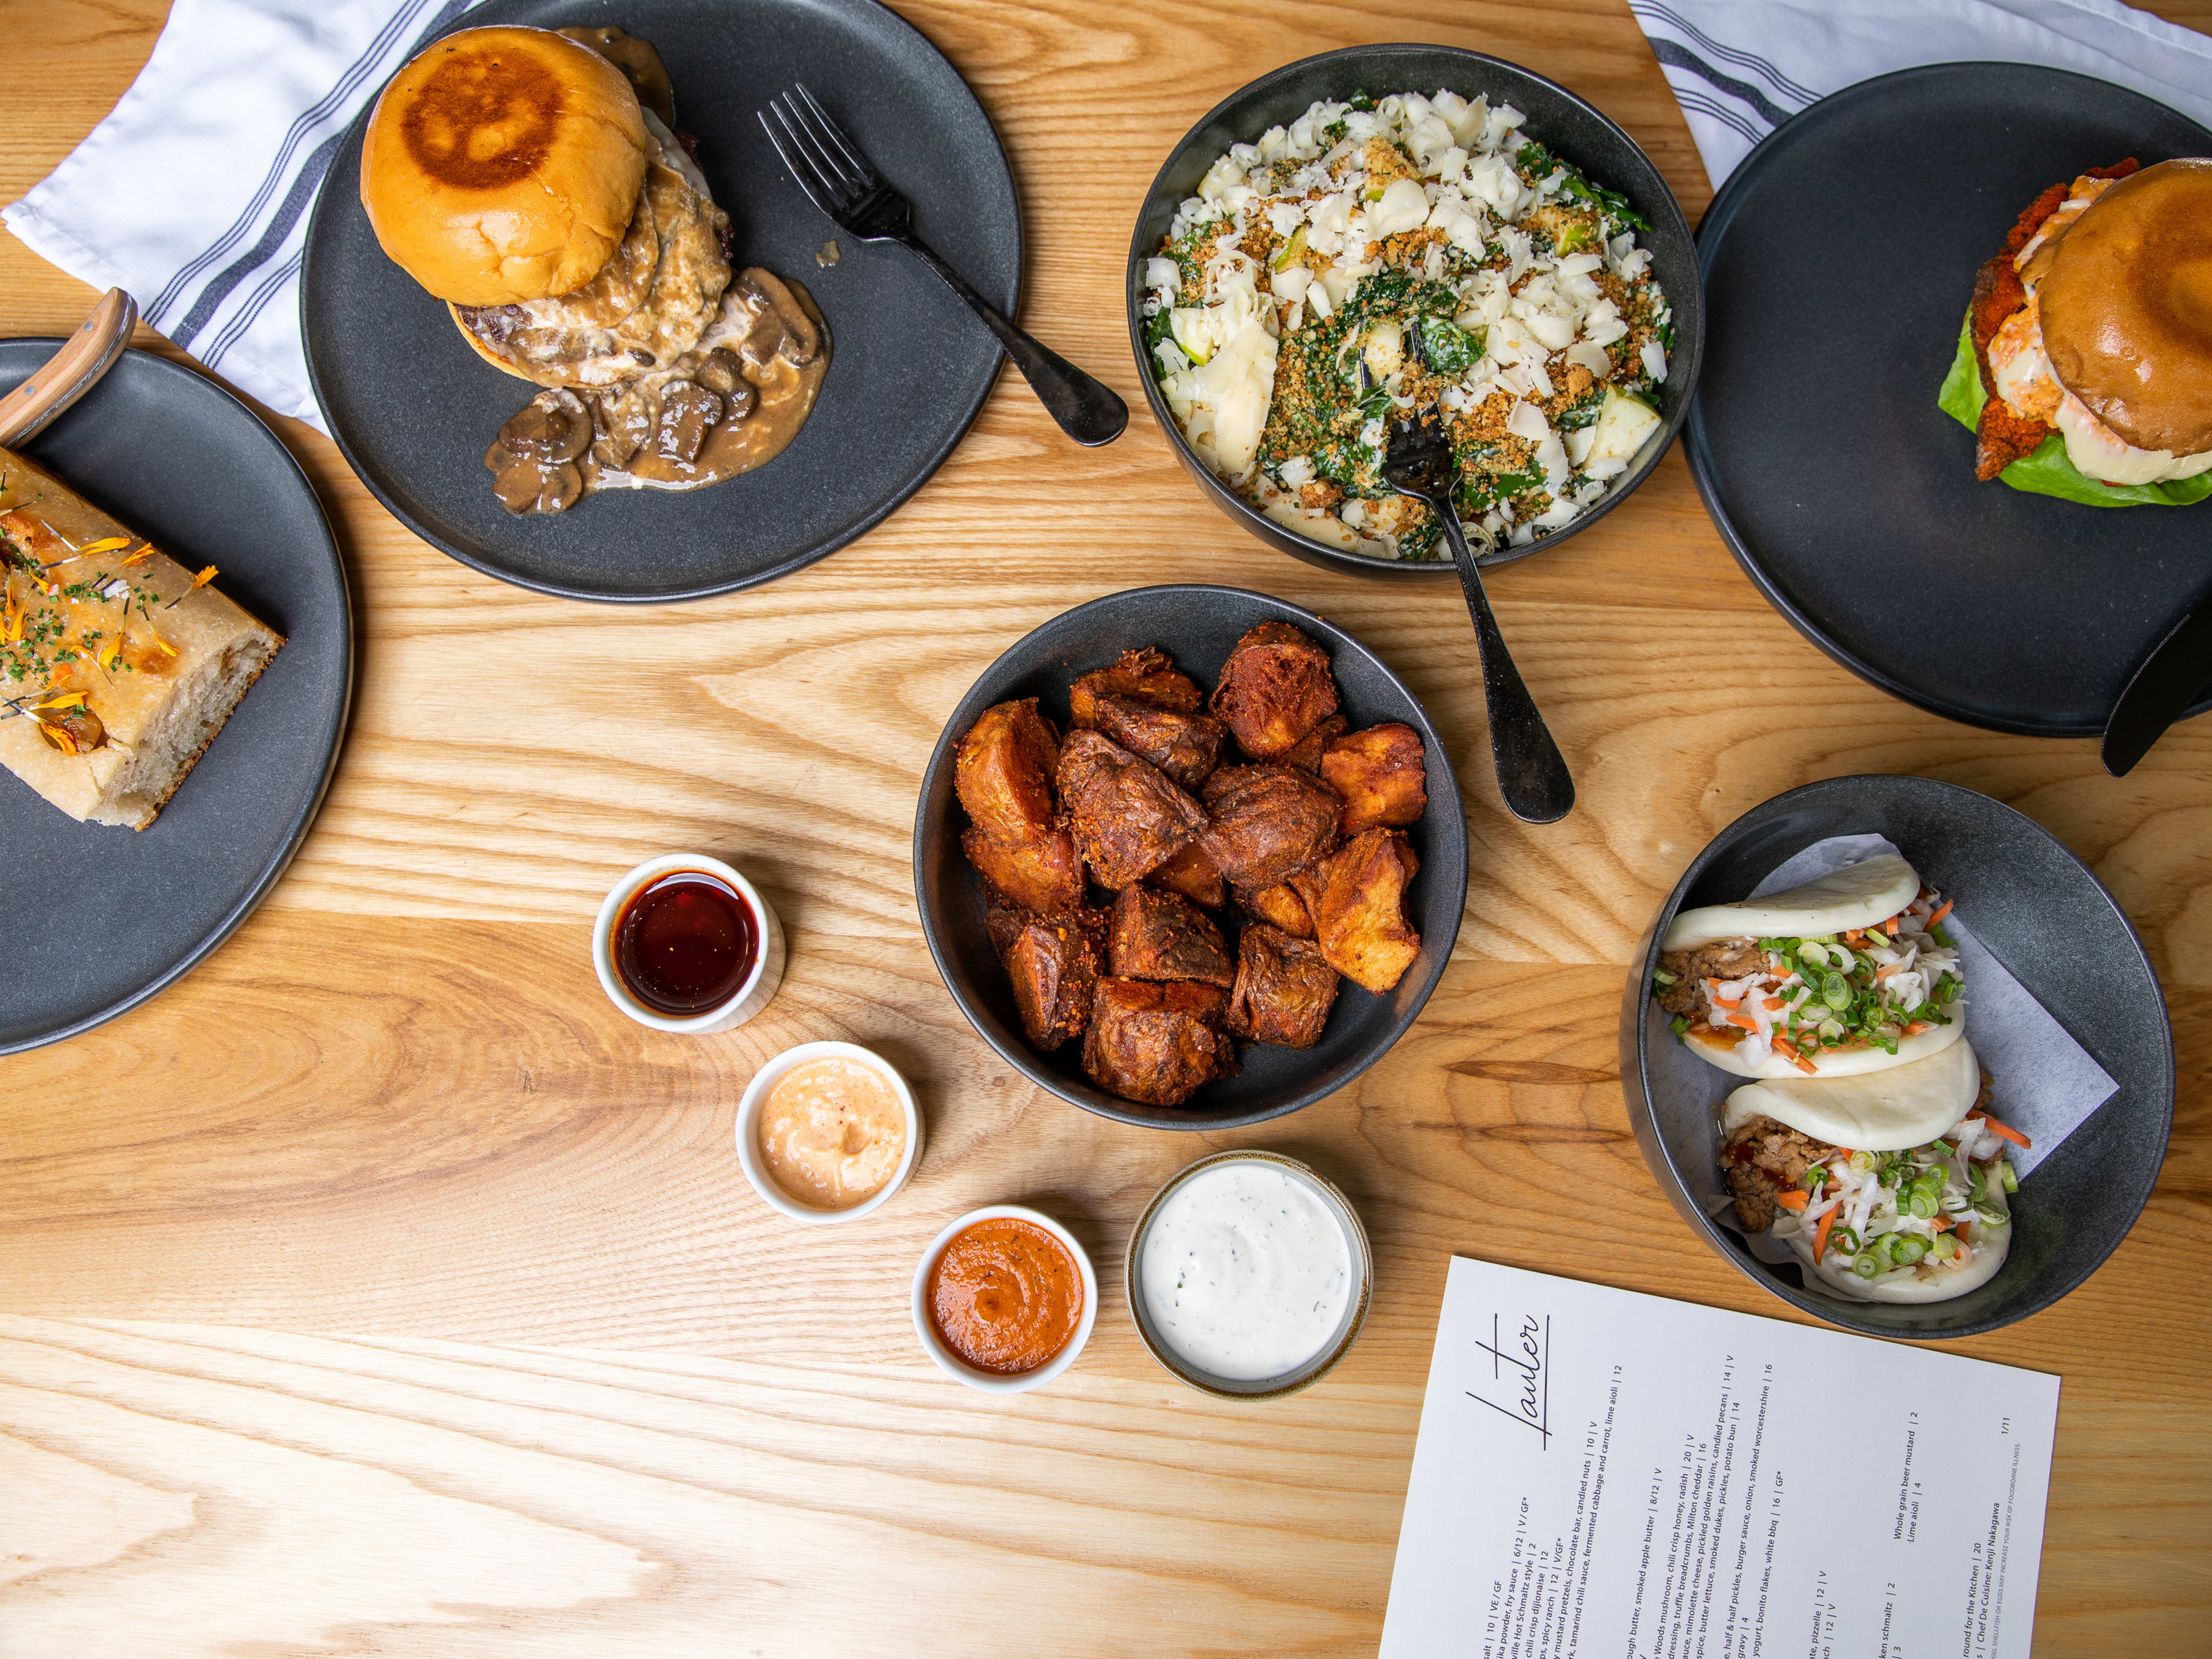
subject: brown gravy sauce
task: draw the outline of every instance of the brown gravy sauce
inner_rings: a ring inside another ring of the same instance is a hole
[[[764,465],[790,444],[810,415],[831,357],[827,325],[805,288],[755,266],[733,278],[721,312],[696,348],[665,369],[599,391],[557,388],[543,392],[506,424],[483,459],[501,506],[516,514],[559,513],[596,489],[626,488],[690,489],[718,483]]]

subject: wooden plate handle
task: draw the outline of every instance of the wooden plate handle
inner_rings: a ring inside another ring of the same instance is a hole
[[[133,297],[120,289],[110,289],[88,318],[47,362],[0,401],[0,445],[16,445],[32,438],[90,390],[119,358],[127,345],[138,317]]]

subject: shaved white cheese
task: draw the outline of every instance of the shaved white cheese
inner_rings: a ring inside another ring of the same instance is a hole
[[[1645,372],[1655,382],[1663,382],[1667,377],[1668,362],[1664,349],[1655,340],[1647,340],[1641,348],[1640,359]]]
[[[1144,281],[1146,287],[1172,295],[1180,286],[1180,273],[1176,261],[1171,258],[1155,257],[1146,261]]]
[[[1419,181],[1402,178],[1388,185],[1379,201],[1370,205],[1366,211],[1368,239],[1379,240],[1420,228],[1430,215],[1430,201]]]
[[[1538,444],[1553,437],[1553,429],[1542,411],[1527,402],[1516,402],[1508,416],[1505,425],[1507,432],[1533,444]]]

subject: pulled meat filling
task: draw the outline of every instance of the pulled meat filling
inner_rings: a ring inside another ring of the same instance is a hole
[[[1740,1222],[1747,1231],[1765,1231],[1776,1218],[1778,1194],[1799,1186],[1805,1171],[1814,1163],[1823,1161],[1836,1149],[1761,1114],[1748,1120],[1724,1140],[1721,1162]]]

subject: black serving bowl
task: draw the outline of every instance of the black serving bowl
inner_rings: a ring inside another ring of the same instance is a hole
[[[1686,416],[1704,353],[1703,285],[1691,229],[1663,176],[1632,138],[1607,116],[1558,83],[1502,59],[1462,49],[1418,43],[1353,46],[1309,58],[1269,72],[1220,103],[1180,140],[1160,168],[1137,215],[1127,269],[1127,312],[1133,351],[1152,414],[1186,468],[1215,504],[1252,534],[1280,551],[1319,567],[1384,577],[1413,578],[1449,574],[1450,560],[1401,561],[1342,551],[1290,532],[1240,498],[1193,451],[1162,396],[1144,339],[1142,263],[1156,252],[1181,203],[1193,194],[1212,163],[1236,143],[1255,143],[1269,126],[1289,124],[1316,100],[1450,88],[1470,99],[1480,94],[1523,112],[1525,134],[1582,168],[1595,183],[1621,193],[1650,227],[1638,240],[1652,253],[1651,271],[1672,305],[1676,333],[1668,380],[1656,393],[1663,425],[1600,500],[1572,523],[1521,547],[1503,547],[1479,560],[1486,568],[1556,544],[1589,527],[1619,505],[1656,469]]]
[[[1857,775],[1812,783],[1766,801],[1729,825],[1693,861],[1655,918],[1624,992],[1620,1031],[1622,1075],[1637,1139],[1656,1178],[1679,1212],[1721,1256],[1784,1300],[1828,1322],[1868,1335],[1916,1339],[1963,1337],[2001,1328],[2052,1305],[2094,1272],[2134,1225],[2161,1167],[2173,1112],[2174,1064],[2165,1000],[2141,942],[2118,903],[2088,869],[2049,832],[2012,808],[1960,786],[1907,776]],[[1674,1042],[1648,991],[1663,930],[1679,909],[1741,899],[1779,864],[1814,842],[1843,834],[1883,834],[1932,885],[1955,901],[1977,937],[2119,1085],[2118,1091],[2021,1181],[2008,1258],[1988,1283],[1954,1300],[1915,1305],[1847,1302],[1806,1288],[1797,1264],[1770,1265],[1752,1255],[1737,1233],[1709,1217],[1698,1200],[1721,1189],[1716,1107],[1741,1080],[1693,1056]]]
[[[1060,1098],[1111,1119],[1153,1127],[1212,1130],[1254,1124],[1291,1113],[1348,1085],[1382,1056],[1413,1021],[1439,981],[1459,931],[1467,887],[1467,831],[1459,792],[1441,737],[1402,681],[1351,635],[1300,607],[1257,592],[1220,586],[1174,585],[1129,590],[1064,611],[1018,641],[983,673],[948,720],[924,774],[914,832],[915,885],[922,928],[940,975],[966,1018],[1010,1065]],[[1407,895],[1407,915],[1424,941],[1417,958],[1392,992],[1379,997],[1346,980],[1319,1044],[1304,1051],[1263,1044],[1244,1045],[1241,1074],[1206,1086],[1183,1108],[1154,1108],[1095,1088],[1080,1068],[1080,1039],[1043,1054],[1027,1044],[1007,977],[987,936],[985,890],[959,846],[968,820],[953,792],[957,744],[988,707],[1031,696],[1059,727],[1068,724],[1068,688],[1079,675],[1110,665],[1123,650],[1151,645],[1170,653],[1178,667],[1210,689],[1238,637],[1266,621],[1290,622],[1328,650],[1345,712],[1355,729],[1395,720],[1419,732],[1426,754],[1428,810],[1407,832],[1421,866]]]

